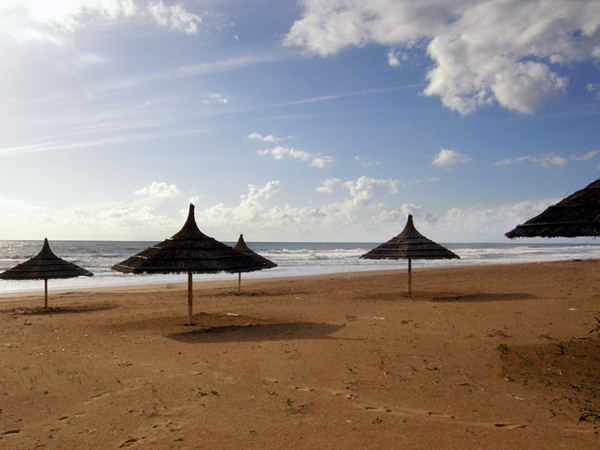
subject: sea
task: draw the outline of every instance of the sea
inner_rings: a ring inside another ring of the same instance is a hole
[[[407,261],[377,260],[367,260],[358,258],[381,243],[288,242],[247,242],[249,248],[277,264],[276,268],[242,274],[242,280],[249,279],[320,275],[339,273],[407,268]],[[50,245],[56,255],[93,273],[94,277],[81,277],[70,279],[49,279],[49,289],[72,289],[186,282],[186,274],[158,275],[141,275],[125,274],[111,270],[112,266],[147,248],[157,242],[127,241],[51,241]],[[591,243],[585,244],[570,243],[566,244],[545,243],[535,244],[523,241],[500,244],[465,243],[441,244],[461,257],[457,260],[412,260],[413,268],[556,261],[600,258],[600,244]],[[43,241],[15,240],[0,241],[0,273],[38,254],[42,247]],[[0,293],[44,290],[42,280],[22,281],[0,280]],[[237,280],[237,274],[220,273],[208,275],[194,275],[194,281]],[[223,242],[232,247],[236,242]]]

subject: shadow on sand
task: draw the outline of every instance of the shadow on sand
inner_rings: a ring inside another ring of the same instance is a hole
[[[480,293],[476,294],[439,297],[432,298],[431,302],[482,302],[505,301],[510,301],[529,300],[538,298],[535,295],[523,293],[509,293],[505,294],[499,293]]]
[[[85,313],[108,310],[116,308],[117,305],[105,303],[106,304],[101,304],[81,306],[82,305],[74,306],[58,306],[46,308],[40,307],[29,308],[25,307],[18,308],[13,308],[4,312],[20,315],[29,316],[39,316],[61,314]]]
[[[167,337],[180,342],[189,343],[204,343],[208,342],[215,343],[248,342],[283,340],[322,339],[328,339],[330,335],[343,328],[343,326],[319,323],[305,322],[293,322],[291,323],[279,323],[271,324],[267,323],[238,325],[229,325],[205,328],[191,327],[189,331],[167,335]]]

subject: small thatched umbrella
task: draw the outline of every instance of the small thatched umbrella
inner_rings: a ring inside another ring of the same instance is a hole
[[[600,236],[600,178],[584,188],[565,198],[556,204],[549,207],[541,213],[505,234],[509,238],[513,239],[519,237],[545,237],[549,238],[558,237]]]
[[[249,256],[253,258],[259,262],[263,262],[264,266],[255,268],[257,270],[268,269],[272,268],[277,267],[277,264],[260,255],[249,248],[245,242],[243,238],[243,234],[240,234],[238,241],[233,249],[245,255]],[[238,293],[242,292],[241,291],[241,270],[238,274]]]
[[[415,228],[413,222],[413,216],[409,215],[405,228],[400,234],[383,244],[363,255],[359,258],[370,259],[408,259],[408,295],[412,298],[412,270],[411,263],[412,259],[458,259],[459,256],[442,246],[428,239],[419,233]]]
[[[48,279],[60,279],[73,278],[81,276],[93,276],[92,273],[72,263],[68,262],[57,256],[53,253],[46,238],[44,242],[43,247],[39,254],[24,262],[0,274],[0,279],[13,280],[24,280],[43,279],[45,295],[44,308],[48,309]]]
[[[192,325],[193,307],[193,274],[212,274],[222,272],[236,273],[256,270],[263,267],[264,263],[260,263],[250,256],[244,255],[234,250],[230,247],[202,233],[195,222],[194,213],[194,205],[190,204],[188,217],[182,229],[172,237],[143,251],[112,267],[112,269],[126,273],[142,274],[140,273],[157,274],[188,273],[188,325]]]

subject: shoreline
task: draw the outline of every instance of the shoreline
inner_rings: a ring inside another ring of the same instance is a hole
[[[231,448],[258,448],[268,450],[328,448],[477,448],[482,449],[563,448],[587,450],[597,445],[598,433],[590,419],[580,421],[582,414],[600,410],[600,332],[592,332],[598,319],[600,259],[573,261],[423,268],[413,271],[413,299],[406,296],[406,269],[266,279],[242,280],[242,293],[237,295],[237,280],[195,282],[194,327],[186,326],[187,283],[78,290],[50,291],[50,310],[42,310],[43,299],[35,294],[7,300],[0,305],[0,352],[3,374],[0,390],[0,447],[7,448],[141,448],[188,450]]]
[[[259,244],[255,250],[279,264],[278,268],[248,274],[242,278],[253,278],[260,279],[360,271],[404,269],[407,261],[385,261],[363,260],[358,257],[369,250],[361,244],[341,244],[330,243],[308,244],[298,247],[284,243]],[[152,284],[164,284],[180,282],[180,275],[128,276],[111,270],[112,266],[128,255],[136,252],[137,247],[127,242],[121,243],[110,242],[102,245],[74,241],[62,247],[58,245],[56,250],[61,257],[93,272],[96,276],[88,278],[80,278],[50,281],[50,289],[71,290]],[[528,242],[504,244],[454,244],[453,251],[461,256],[461,260],[440,261],[414,260],[413,269],[428,267],[462,266],[518,263],[544,261],[565,261],[575,259],[598,258],[598,246],[578,243],[566,244],[549,243],[532,245]],[[24,281],[0,280],[0,295],[21,292],[37,292],[42,290],[38,281]],[[25,259],[31,253],[40,250],[36,247],[18,249],[19,259],[14,251],[6,251],[0,257],[4,270]],[[198,279],[227,280],[236,276],[222,273],[220,274],[198,276]]]
[[[112,292],[146,292],[156,290],[174,289],[178,290],[187,289],[187,281],[183,280],[185,274],[181,274],[182,281],[169,282],[159,281],[152,283],[113,285],[85,287],[60,288],[52,289],[52,280],[49,280],[49,287],[48,296],[56,295]],[[402,268],[365,270],[291,276],[287,275],[270,277],[242,278],[242,285],[257,283],[270,283],[282,280],[291,280],[309,278],[318,279],[322,277],[344,277],[352,275],[360,276],[381,275],[396,273],[401,276],[407,274],[407,267]],[[590,258],[586,259],[576,259],[551,261],[491,263],[487,264],[459,264],[451,266],[421,267],[413,267],[411,272],[452,270],[460,271],[478,267],[492,267],[519,266],[586,261],[600,261],[600,258]],[[210,280],[210,274],[196,274],[193,282],[194,290],[209,289],[219,287],[237,287],[237,278],[233,274],[230,280]],[[0,303],[12,297],[21,298],[36,297],[44,292],[42,285],[41,289],[4,292],[0,292]],[[33,280],[41,284],[43,280]],[[206,279],[196,278],[206,276]]]

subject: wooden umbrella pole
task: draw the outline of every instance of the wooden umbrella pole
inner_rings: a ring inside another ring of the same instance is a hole
[[[238,294],[241,294],[241,272],[239,272],[238,275]]]
[[[408,262],[408,296],[411,297],[412,297],[412,273],[411,260],[409,257]]]
[[[188,272],[188,325],[191,326],[193,325],[192,321],[193,313],[193,274],[190,272]]]
[[[48,309],[48,279],[44,279],[44,288],[45,294],[44,309]]]

